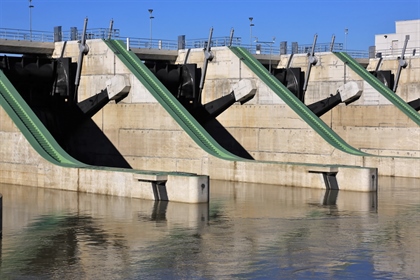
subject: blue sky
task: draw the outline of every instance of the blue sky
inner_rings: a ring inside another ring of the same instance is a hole
[[[150,22],[148,9],[153,9],[154,18],[152,23],[153,39],[177,40],[178,35],[185,35],[187,39],[207,38],[211,27],[214,28],[213,37],[229,36],[231,28],[235,29],[234,37],[242,37],[243,44],[250,44],[250,24],[249,17],[253,17],[252,37],[257,37],[261,41],[269,41],[276,36],[276,46],[280,41],[295,42],[302,44],[312,44],[314,35],[318,34],[318,43],[330,43],[333,33],[336,37],[335,43],[343,43],[345,39],[344,30],[348,28],[347,45],[348,50],[368,50],[369,46],[374,45],[374,34],[395,33],[395,21],[420,19],[420,0],[394,0],[390,1],[370,0],[336,1],[322,0],[307,1],[255,0],[158,0],[152,1],[128,0],[32,0],[32,30],[53,31],[54,26],[62,26],[64,32],[74,26],[82,29],[85,17],[89,19],[88,28],[107,28],[111,19],[114,19],[114,28],[120,29],[120,35],[138,38],[150,38]],[[29,29],[29,0],[0,0],[0,28]]]

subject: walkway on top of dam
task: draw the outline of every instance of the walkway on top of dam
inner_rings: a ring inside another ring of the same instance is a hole
[[[111,35],[107,28],[86,29],[87,39],[103,39],[110,38],[124,41],[129,45],[131,50],[138,55],[141,60],[163,60],[173,62],[177,59],[179,49],[204,48],[206,47],[208,39],[204,38],[186,40],[184,36],[182,41],[161,39],[123,37],[119,35],[119,29],[114,29]],[[0,53],[19,54],[37,54],[41,55],[52,56],[54,49],[54,42],[60,41],[79,40],[82,36],[82,31],[75,34],[68,32],[62,32],[61,36],[61,40],[57,40],[57,36],[53,32],[4,28],[0,28]],[[242,43],[241,37],[227,37],[213,37],[211,41],[212,47],[233,46],[240,46],[247,49],[262,63],[279,63],[279,54],[291,54],[293,49],[293,54],[306,53],[310,52],[312,48],[312,44],[305,44],[299,45],[296,43],[281,50],[280,48],[271,44],[256,43],[252,45]],[[362,64],[367,63],[368,52],[360,51],[347,51],[352,57],[357,59]],[[331,48],[331,43],[323,43],[315,45],[315,52],[328,52]],[[343,51],[343,43],[335,43],[332,50]]]

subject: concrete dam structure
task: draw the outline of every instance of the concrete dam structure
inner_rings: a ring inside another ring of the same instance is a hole
[[[49,84],[54,90],[20,85],[41,78],[42,58],[33,55],[37,69],[31,74],[13,74],[8,65],[25,65],[24,61],[4,60],[2,64],[0,130],[3,144],[0,150],[1,182],[8,183],[152,199],[172,200],[195,203],[208,201],[209,179],[301,187],[363,191],[377,191],[377,176],[420,177],[420,116],[412,102],[420,98],[420,56],[412,56],[400,74],[398,92],[394,92],[370,72],[377,70],[378,59],[371,59],[365,67],[346,54],[329,52],[306,55],[283,55],[267,70],[267,57],[259,58],[240,47],[222,47],[202,49],[179,50],[173,62],[156,50],[152,58],[141,58],[136,49],[128,50],[124,41],[95,39],[86,41],[89,50],[82,53],[78,41],[55,42],[51,60],[60,61],[57,73],[79,73],[75,88],[57,78]],[[381,60],[381,70],[398,71],[398,60]],[[305,80],[307,88],[303,91],[290,78],[302,77],[310,71]],[[357,91],[357,97],[344,98],[344,92]],[[298,67],[304,71],[294,76],[289,73]],[[52,78],[46,74],[46,81]]]

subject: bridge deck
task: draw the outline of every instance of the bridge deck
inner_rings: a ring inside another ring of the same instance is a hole
[[[52,56],[54,49],[54,42],[38,42],[28,41],[14,40],[0,39],[0,53],[21,54],[43,54],[47,56]]]
[[[39,42],[23,40],[16,40],[0,39],[0,53],[17,54],[34,54],[52,56],[54,51],[55,46],[55,42]],[[178,50],[173,50],[149,48],[130,48],[141,60],[167,61],[174,64],[178,55]],[[274,67],[280,62],[280,58],[278,54],[253,54],[262,64],[267,64],[271,63]],[[364,67],[366,67],[370,59],[365,59],[357,59],[355,60]]]

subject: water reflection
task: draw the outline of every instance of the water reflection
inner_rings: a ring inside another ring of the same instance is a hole
[[[411,279],[420,276],[418,265],[420,258],[420,228],[419,219],[420,209],[419,180],[410,179],[380,178],[378,193],[367,193],[319,190],[215,181],[211,181],[211,203],[195,205],[162,201],[158,202],[4,185],[0,185],[0,191],[3,195],[3,238],[1,246],[1,279],[146,279],[178,278],[182,279],[269,278],[316,279],[355,278],[376,278]]]

